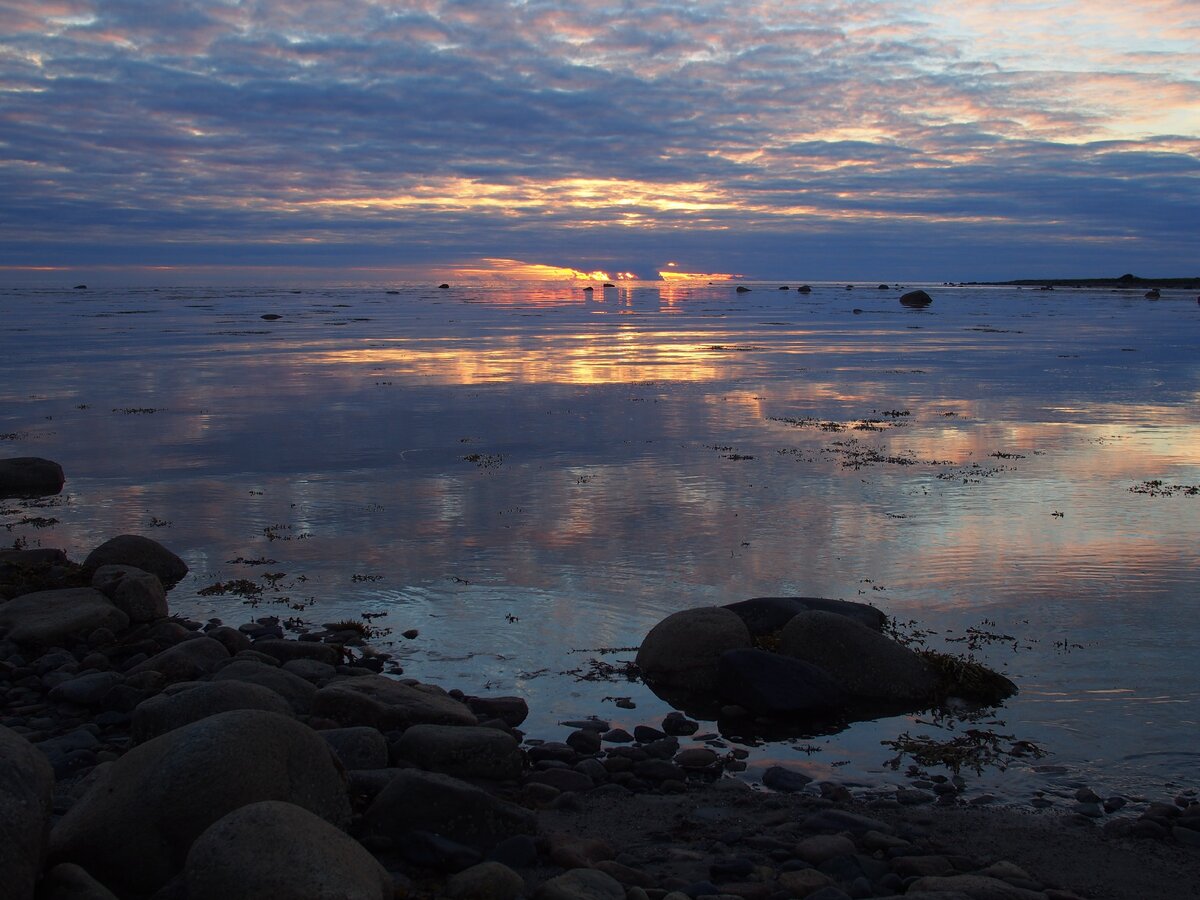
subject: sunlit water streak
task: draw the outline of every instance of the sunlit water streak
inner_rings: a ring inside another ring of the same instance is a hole
[[[626,726],[659,720],[666,707],[638,684],[578,681],[560,673],[586,665],[597,647],[631,647],[669,611],[786,592],[863,600],[936,633],[929,643],[955,651],[969,626],[1008,636],[977,651],[1022,686],[996,729],[1045,745],[1055,775],[1026,762],[972,779],[973,787],[1021,803],[1035,790],[1087,782],[1100,791],[1153,795],[1196,780],[1200,679],[1195,673],[1200,496],[1132,493],[1141,482],[1200,485],[1200,310],[1193,296],[1168,292],[1155,304],[1132,292],[937,288],[931,309],[903,310],[893,291],[821,285],[808,297],[762,285],[738,296],[732,286],[636,285],[585,293],[573,286],[490,285],[444,290],[402,285],[324,289],[0,290],[0,452],[57,458],[69,474],[62,501],[37,511],[5,503],[5,538],[64,547],[77,558],[110,535],[131,530],[157,537],[187,558],[193,572],[171,595],[174,610],[234,622],[273,612],[320,623],[372,611],[394,632],[383,642],[412,675],[474,692],[522,693],[531,703],[530,733],[561,738],[560,720],[596,713]],[[905,731],[935,733],[922,717],[896,717],[755,751],[755,768],[779,759],[840,780],[899,783],[879,742]],[[213,581],[285,573],[258,608],[198,593]],[[58,519],[50,528],[18,523],[31,513]],[[612,696],[632,696],[637,710],[614,709]],[[237,558],[276,560],[258,567],[230,563]],[[413,642],[394,637],[411,626],[422,632]]]

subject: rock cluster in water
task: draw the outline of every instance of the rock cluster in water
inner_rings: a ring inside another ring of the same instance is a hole
[[[218,620],[201,623],[170,615],[166,589],[188,572],[184,560],[149,538],[124,534],[95,548],[80,565],[58,549],[0,550],[0,883],[5,900],[147,898],[182,900],[410,897],[671,900],[703,896],[840,898],[951,890],[954,896],[1072,897],[1048,890],[1015,866],[937,856],[916,832],[850,811],[849,791],[829,782],[818,787],[798,769],[774,767],[763,782],[780,793],[804,790],[802,810],[766,841],[721,834],[723,850],[700,854],[666,843],[624,847],[616,836],[546,833],[540,816],[578,814],[581,822],[601,804],[688,795],[707,785],[714,795],[750,792],[747,784],[721,775],[745,768],[746,751],[732,748],[679,711],[629,732],[597,719],[580,720],[563,742],[526,739],[519,729],[529,710],[521,697],[477,696],[380,674],[385,657],[364,654],[354,629],[331,628],[290,639],[272,616],[232,628]],[[722,630],[733,615],[748,635],[787,631],[798,616],[843,618],[877,637],[877,610],[833,601],[775,599],[747,601],[707,615],[715,626],[696,637],[713,652],[729,641]],[[1187,843],[1200,835],[1200,804],[1153,805],[1140,820],[1123,819],[1127,833]],[[892,804],[933,802],[958,790],[944,778],[933,793],[910,791]]]

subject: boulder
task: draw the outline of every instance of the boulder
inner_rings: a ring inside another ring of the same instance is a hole
[[[851,701],[878,701],[886,703],[922,703],[930,700],[937,689],[937,679],[927,664],[915,652],[845,616],[827,612],[809,611],[794,616],[780,634],[779,652],[825,669],[850,696]]]
[[[736,704],[758,715],[773,716],[816,716],[830,713],[844,707],[847,697],[837,680],[824,669],[803,660],[755,648],[726,651],[720,658],[720,697],[724,702]]]
[[[452,876],[447,880],[445,889],[447,897],[451,900],[516,900],[525,894],[525,881],[520,875],[504,864],[496,861],[484,861]]]
[[[258,900],[263,897],[287,900],[391,900],[394,891],[392,879],[386,869],[360,844],[322,818],[295,804],[279,801],[263,801],[242,806],[214,822],[195,840],[187,854],[184,872],[189,900]]]
[[[223,644],[207,637],[196,637],[176,644],[133,667],[127,674],[132,675],[147,671],[154,671],[163,675],[167,682],[194,681],[211,674],[223,662],[229,659],[229,652]]]
[[[156,541],[139,535],[125,534],[110,539],[92,551],[84,561],[84,569],[94,570],[106,565],[122,565],[131,566],[156,575],[165,586],[172,586],[187,574],[189,568],[179,557]]]
[[[835,613],[848,616],[877,631],[881,631],[887,620],[883,612],[867,604],[843,600],[809,597],[757,597],[724,606],[741,617],[754,638],[775,633],[783,628],[792,617],[801,612],[813,610]]]
[[[131,566],[117,565],[100,566],[93,574],[92,586],[103,593],[135,623],[145,623],[167,616],[169,612],[165,590],[158,576]]]
[[[336,666],[310,659],[294,659],[282,664],[281,668],[319,687],[338,677]]]
[[[52,804],[54,773],[44,754],[21,735],[0,725],[0,881],[5,897],[14,900],[31,900],[41,867]]]
[[[94,707],[102,705],[112,688],[124,681],[124,677],[118,673],[110,671],[94,671],[73,677],[54,686],[48,693],[49,698],[56,702],[73,704],[86,707]]]
[[[70,863],[63,863],[53,867],[42,880],[38,893],[38,900],[119,900],[116,896],[81,867]]]
[[[533,895],[534,900],[625,900],[626,894],[624,887],[613,877],[599,870],[590,868],[579,868],[570,870],[543,883]]]
[[[0,497],[28,497],[58,494],[66,481],[61,465],[52,461],[35,457],[14,458],[0,459]]]
[[[182,727],[130,749],[117,760],[97,770],[87,790],[56,825],[51,835],[51,859],[81,865],[118,895],[152,893],[180,871],[190,846],[210,825],[234,809],[263,800],[283,800],[300,806],[341,828],[349,821],[350,809],[343,777],[325,742],[313,730],[283,715],[257,710],[235,710],[217,714]]]
[[[239,709],[256,709],[290,717],[292,712],[287,700],[274,691],[259,685],[234,681],[216,682],[181,682],[167,687],[164,691],[141,702],[132,712],[131,735],[134,743],[143,743],[181,727],[219,713]]]
[[[431,685],[409,685],[378,674],[347,679],[329,684],[317,691],[313,699],[313,713],[344,724],[372,725],[382,731],[405,728],[415,724],[476,725],[476,717],[467,706],[452,698],[441,689]]]
[[[331,666],[335,666],[341,662],[341,650],[334,645],[313,641],[303,641],[280,639],[264,639],[253,642],[253,650],[270,655],[282,664],[295,660],[310,660]]]
[[[318,731],[346,770],[373,770],[386,768],[389,761],[389,748],[384,735],[376,729],[368,726],[356,726],[346,728]]]
[[[488,719],[499,719],[512,728],[519,727],[527,717],[529,712],[528,704],[523,698],[514,696],[480,697],[469,696],[465,700],[470,709],[478,716]]]
[[[413,770],[401,770],[379,794],[364,814],[363,825],[367,834],[402,842],[408,833],[415,831],[429,832],[484,853],[501,841],[516,834],[536,834],[537,822],[533,813],[450,776]]]
[[[647,682],[654,686],[701,693],[715,691],[719,682],[719,659],[728,650],[751,647],[751,635],[744,622],[736,613],[722,607],[702,607],[673,613],[654,626],[643,641],[635,660]]]
[[[214,683],[226,681],[234,681],[258,685],[271,690],[283,697],[296,714],[307,714],[311,709],[317,690],[315,686],[304,679],[288,671],[250,659],[235,659],[215,672],[211,679]]]
[[[812,292],[812,286],[805,284],[797,287],[797,292],[807,294]]]
[[[24,594],[0,606],[0,632],[7,632],[7,638],[19,644],[50,646],[85,637],[97,629],[106,628],[116,633],[124,630],[130,624],[127,616],[99,591],[92,588],[69,588]]]
[[[929,306],[932,302],[932,298],[928,293],[923,290],[914,290],[904,294],[899,298],[902,305],[911,308],[923,308]]]
[[[453,726],[418,724],[407,729],[396,746],[397,754],[424,769],[464,778],[480,778],[501,780],[518,778],[522,770],[522,756],[517,742],[511,735],[498,729],[473,726]]]

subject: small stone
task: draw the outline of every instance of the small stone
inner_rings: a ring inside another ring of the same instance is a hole
[[[692,735],[698,730],[699,726],[698,722],[689,719],[678,711],[673,711],[664,718],[661,724],[662,731],[667,735],[682,736]]]
[[[818,865],[836,857],[855,853],[857,849],[853,841],[840,835],[816,835],[804,839],[797,844],[794,851],[796,857],[813,865]]]
[[[608,731],[601,735],[602,741],[610,743],[632,743],[635,739],[629,732],[621,728],[616,728]]]

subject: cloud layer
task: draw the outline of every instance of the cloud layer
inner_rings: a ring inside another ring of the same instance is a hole
[[[864,2],[655,3],[516,0],[349,0],[285,3],[278,0],[41,0],[0,6],[0,265],[442,265],[492,257],[567,266],[652,272],[664,262],[772,277],[996,277],[1121,269],[1196,274],[1194,223],[1200,204],[1200,11],[1192,0],[1152,0],[1153,11],[1112,0]]]

